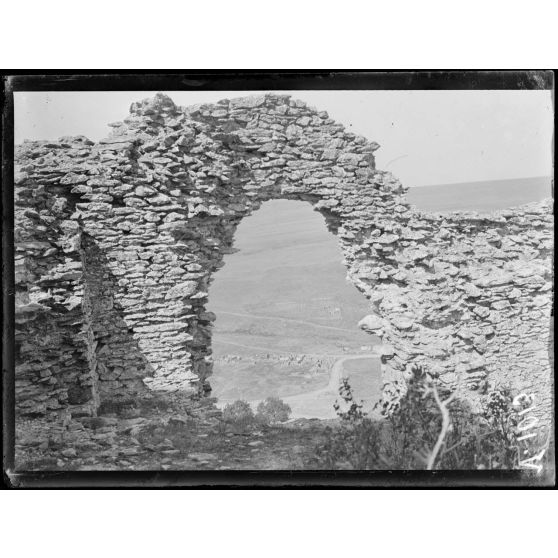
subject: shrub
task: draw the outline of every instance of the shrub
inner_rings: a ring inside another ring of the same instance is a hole
[[[287,421],[291,413],[291,409],[289,405],[285,403],[280,399],[275,397],[269,397],[264,401],[260,402],[257,408],[256,419],[263,424],[274,424]]]
[[[241,428],[246,428],[253,424],[254,420],[254,414],[249,404],[246,401],[238,400],[225,406],[223,410],[223,420],[234,425],[235,426]]]
[[[367,417],[367,413],[363,411],[363,406],[355,401],[353,393],[348,380],[344,378],[339,389],[339,394],[345,403],[346,411],[341,411],[341,405],[336,401],[334,408],[341,421],[340,428],[327,427],[325,441],[317,447],[315,452],[316,456],[314,465],[328,469],[354,469],[358,470],[387,468],[387,462],[382,466],[383,458],[381,448],[382,429],[379,424]]]
[[[339,392],[348,411],[340,412],[340,405],[336,404],[336,410],[341,422],[340,427],[328,429],[325,441],[316,450],[317,464],[326,468],[382,469],[519,469],[527,456],[536,456],[547,443],[539,435],[526,439],[518,427],[525,404],[513,398],[510,388],[500,388],[488,394],[482,413],[474,413],[466,403],[455,398],[457,391],[452,393],[438,384],[422,368],[414,368],[406,394],[383,420],[372,420],[355,401],[350,385],[344,380]]]

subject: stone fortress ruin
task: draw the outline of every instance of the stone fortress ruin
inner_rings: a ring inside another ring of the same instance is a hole
[[[381,355],[385,402],[394,402],[403,393],[412,365],[421,364],[448,386],[461,385],[462,396],[475,405],[487,389],[504,384],[534,394],[538,415],[548,418],[552,410],[551,339],[552,275],[552,204],[550,200],[486,214],[463,212],[436,214],[418,211],[406,202],[404,186],[389,173],[375,169],[374,152],[379,145],[349,132],[327,115],[286,96],[268,94],[185,108],[176,106],[169,97],[159,94],[133,105],[123,122],[113,123],[111,136],[95,144],[84,137],[65,137],[55,142],[26,142],[16,147],[15,198],[15,310],[16,409],[22,416],[44,416],[68,407],[74,412],[94,415],[102,401],[133,399],[146,390],[179,391],[194,394],[208,393],[212,367],[211,324],[216,317],[205,309],[211,277],[223,264],[223,256],[231,251],[238,223],[270,199],[290,199],[310,203],[337,237],[343,253],[348,278],[363,295],[363,329],[382,337]]]

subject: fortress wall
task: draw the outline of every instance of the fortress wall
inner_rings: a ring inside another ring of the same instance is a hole
[[[405,188],[389,173],[376,170],[373,152],[380,146],[346,131],[326,115],[286,96],[271,95],[220,101],[217,105],[181,108],[162,94],[131,106],[129,117],[113,125],[113,135],[95,145],[84,138],[63,138],[57,143],[29,142],[17,148],[16,217],[17,281],[17,343],[20,348],[16,372],[19,410],[41,412],[78,403],[67,395],[73,387],[93,410],[100,400],[134,398],[146,389],[200,393],[208,390],[211,371],[211,313],[204,310],[211,277],[223,264],[223,256],[232,250],[234,233],[240,221],[270,199],[300,200],[312,204],[339,239],[349,279],[363,294],[363,329],[381,335],[386,409],[402,395],[411,365],[422,364],[449,386],[461,383],[464,396],[476,406],[488,389],[507,382],[517,389],[534,391],[541,414],[550,411],[551,374],[548,356],[552,284],[552,218],[550,201],[487,214],[457,213],[442,215],[423,213],[405,203]],[[56,202],[67,206],[57,214]],[[39,250],[28,243],[43,242]]]

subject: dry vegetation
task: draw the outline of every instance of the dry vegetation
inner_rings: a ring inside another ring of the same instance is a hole
[[[482,413],[474,413],[466,402],[459,399],[459,388],[452,392],[444,391],[422,368],[415,368],[406,393],[394,413],[381,420],[371,419],[356,401],[351,388],[346,380],[340,388],[340,395],[345,403],[343,411],[337,406],[341,427],[329,429],[326,442],[317,447],[314,465],[326,469],[413,469],[474,470],[497,469],[506,470],[520,469],[549,473],[553,462],[550,432],[535,426],[535,421],[526,417],[532,402],[525,394],[516,395],[506,387],[489,392]]]

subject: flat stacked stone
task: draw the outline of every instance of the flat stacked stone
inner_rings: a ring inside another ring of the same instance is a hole
[[[29,142],[17,147],[16,206],[17,402],[20,413],[46,413],[66,406],[92,413],[101,400],[132,398],[146,389],[195,393],[206,391],[212,368],[211,325],[215,316],[205,310],[211,279],[233,248],[234,233],[241,220],[272,198],[307,201],[324,216],[327,227],[338,237],[350,281],[364,294],[362,328],[381,336],[385,403],[389,407],[404,393],[411,366],[421,363],[450,387],[460,382],[468,399],[478,406],[486,389],[505,383],[536,393],[540,413],[548,415],[552,390],[548,353],[552,284],[552,205],[547,201],[483,215],[470,212],[435,214],[420,212],[405,201],[406,189],[392,174],[375,169],[374,153],[379,145],[349,132],[323,113],[285,95],[263,95],[183,108],[175,105],[169,97],[161,94],[132,105],[128,118],[113,124],[111,136],[95,144],[82,137],[61,139],[57,142]]]

